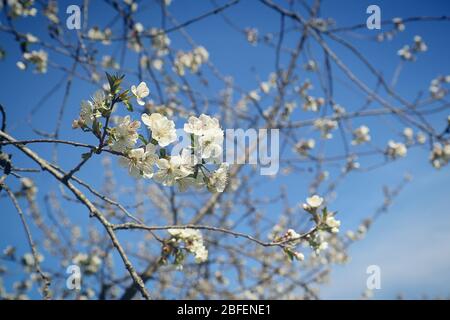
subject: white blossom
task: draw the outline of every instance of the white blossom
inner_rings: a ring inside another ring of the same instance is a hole
[[[136,98],[139,105],[145,105],[145,101],[142,100],[149,95],[150,91],[145,82],[141,82],[137,87],[135,85],[131,86],[131,91]]]
[[[36,72],[41,73],[46,73],[47,71],[48,55],[46,51],[42,50],[34,50],[30,52],[26,52],[23,54],[23,58],[27,61],[35,65],[35,68]]]
[[[156,146],[152,144],[147,144],[145,148],[132,149],[128,152],[127,157],[123,157],[119,158],[119,162],[123,167],[128,167],[128,171],[130,175],[136,178],[142,177],[147,179],[152,178],[154,172],[153,167],[156,162],[159,158],[156,153]]]
[[[387,155],[394,159],[399,157],[403,157],[406,156],[407,152],[407,148],[406,148],[405,144],[391,140],[388,143],[387,151]]]
[[[206,261],[208,257],[208,252],[204,244],[202,235],[199,230],[191,229],[183,229],[168,229],[169,234],[171,234],[176,240],[180,240],[184,242],[186,250],[194,254],[196,263],[201,263]]]
[[[132,121],[129,115],[122,118],[120,116],[117,120],[118,125],[111,129],[111,134],[113,138],[110,146],[112,150],[120,152],[124,152],[128,149],[133,148],[137,141],[139,137],[137,131],[140,127],[140,121]]]
[[[208,189],[213,191],[214,192],[223,192],[225,189],[227,185],[228,177],[228,171],[229,165],[226,163],[222,163],[218,169],[213,172],[209,178],[208,185]]]
[[[306,200],[306,204],[311,208],[317,208],[321,206],[323,202],[324,199],[321,197],[317,195],[313,195],[312,197],[308,197]]]
[[[336,129],[338,124],[337,121],[324,118],[320,118],[315,120],[314,125],[317,129],[321,131],[321,136],[326,139],[331,139],[333,136],[330,131]]]
[[[309,154],[307,153],[315,147],[315,140],[313,139],[309,139],[307,140],[301,140],[295,145],[294,150],[299,153],[299,154],[305,156]]]
[[[370,130],[368,127],[363,125],[353,131],[353,135],[354,139],[352,140],[352,144],[356,145],[361,144],[367,142],[371,140],[371,138],[369,134]]]
[[[154,174],[154,179],[159,182],[166,186],[171,186],[175,184],[178,180],[188,176],[194,172],[192,168],[188,162],[181,156],[177,155],[172,157],[168,160],[163,158],[158,160],[156,164],[159,169],[159,171]]]
[[[335,219],[334,216],[327,216],[326,221],[325,219],[325,224],[329,227],[331,228],[331,232],[333,233],[337,233],[339,232],[339,228],[341,223],[340,221]]]
[[[152,134],[152,138],[156,140],[161,147],[165,147],[176,140],[177,138],[175,126],[175,123],[159,113],[154,113],[149,116],[148,114],[143,114],[141,117],[143,123],[150,129]]]

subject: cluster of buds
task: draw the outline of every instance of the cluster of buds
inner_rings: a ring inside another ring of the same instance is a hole
[[[414,42],[412,46],[406,45],[403,46],[397,53],[402,59],[408,61],[412,61],[416,60],[416,54],[422,52],[424,52],[428,50],[427,46],[423,40],[420,36],[416,35],[414,38]]]
[[[174,264],[181,268],[185,258],[183,250],[190,253],[194,255],[196,263],[202,263],[206,261],[208,257],[208,252],[204,244],[203,238],[201,233],[199,230],[191,229],[167,229],[172,238],[170,240],[168,246],[163,247],[163,256],[168,256],[168,254],[173,254],[175,258]],[[184,243],[184,247],[180,247],[180,243]]]
[[[441,99],[445,97],[448,93],[448,89],[442,85],[450,83],[450,75],[445,75],[447,76],[440,76],[432,80],[429,89],[429,91],[433,99]]]
[[[189,69],[191,73],[197,73],[201,65],[207,62],[209,58],[209,53],[204,47],[200,46],[189,52],[179,51],[174,62],[175,72],[181,76],[185,76],[185,69]]]

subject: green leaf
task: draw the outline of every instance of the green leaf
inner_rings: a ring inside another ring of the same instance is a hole
[[[133,111],[133,107],[131,103],[127,100],[124,100],[123,102],[126,107],[128,111],[132,112]]]
[[[139,138],[146,146],[148,143],[148,142],[145,137],[141,134],[139,134]]]

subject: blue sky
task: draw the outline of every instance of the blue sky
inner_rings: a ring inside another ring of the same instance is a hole
[[[406,159],[370,173],[352,175],[339,187],[337,200],[331,206],[339,210],[343,231],[356,228],[360,221],[376,209],[382,201],[382,188],[383,184],[396,185],[407,172],[412,174],[413,180],[395,201],[389,212],[376,223],[365,240],[352,246],[350,250],[352,259],[347,265],[335,267],[329,284],[323,287],[324,298],[358,298],[365,288],[366,267],[371,264],[380,265],[382,274],[382,289],[374,293],[376,298],[394,298],[400,292],[408,298],[419,298],[424,294],[431,296],[448,296],[450,292],[450,231],[448,186],[450,175],[448,167],[436,172],[428,163],[428,149],[411,149]],[[413,99],[419,90],[426,90],[431,80],[438,75],[450,73],[450,45],[448,39],[450,22],[409,23],[405,31],[392,41],[380,43],[357,40],[351,40],[389,80],[398,64],[397,50],[405,44],[411,43],[414,35],[421,34],[430,49],[420,56],[417,62],[408,64],[400,75],[397,90],[406,98]],[[188,27],[188,31],[195,41],[208,49],[212,60],[219,70],[234,77],[236,84],[248,90],[256,88],[256,76],[265,79],[274,68],[274,49],[259,45],[254,47],[247,44],[244,36],[236,33],[219,16],[212,16]],[[62,74],[57,70],[41,75],[19,71],[15,65],[19,51],[11,36],[0,32],[0,46],[7,50],[6,59],[0,63],[0,102],[6,107],[8,118],[8,131],[18,138],[35,137],[25,118],[45,93],[61,81]],[[323,1],[322,17],[332,17],[339,27],[366,22],[366,7],[371,4],[379,4],[383,21],[397,17],[450,15],[450,1],[361,1],[353,0]],[[279,30],[279,16],[256,1],[247,0],[228,10],[226,14],[241,28],[257,27],[261,34]],[[88,98],[96,88],[75,79],[63,121],[62,139],[90,142],[85,134],[70,129],[71,121],[78,116],[80,100]],[[10,204],[0,199],[2,216],[0,224],[0,249],[13,242],[24,252],[27,248],[20,224]],[[310,176],[280,177],[276,181],[264,176],[259,180],[267,182],[256,191],[262,194],[281,184],[289,186],[291,200],[301,202],[307,194],[307,182]],[[403,128],[394,120],[366,119],[354,121],[355,126],[364,123],[370,125],[374,143],[382,147],[392,135],[397,135]],[[209,1],[188,1],[174,0],[169,10],[181,23],[213,8]],[[63,95],[62,89],[47,100],[42,110],[36,113],[33,123],[40,129],[52,130]],[[335,100],[349,110],[358,107],[365,97],[359,93],[338,82],[335,88]],[[332,48],[361,79],[373,86],[374,81],[360,64],[341,47],[332,44]],[[42,37],[44,30],[41,18],[28,18],[17,23],[18,27]],[[145,9],[138,15],[146,28],[160,25],[159,11]],[[61,147],[65,156],[60,158],[63,167],[68,168],[79,162],[79,151]],[[96,0],[93,5],[89,25],[105,25],[109,21],[99,14],[103,8]],[[95,174],[99,159],[95,159],[80,172],[81,178],[88,178]],[[56,190],[54,180],[47,175],[40,175],[37,183]],[[179,49],[189,48],[179,35],[171,34],[172,43]],[[434,126],[444,128],[446,119],[441,116],[430,118]],[[47,157],[51,156],[51,146],[39,146],[39,152]],[[73,219],[82,224],[88,223],[87,215],[73,215]],[[136,67],[135,55],[127,55],[126,66]],[[213,95],[220,87],[216,81],[211,81],[209,94]],[[292,45],[297,35],[287,34],[286,43]],[[14,157],[19,165],[27,162],[17,152]],[[105,48],[105,53],[118,52],[115,45]],[[331,153],[341,149],[337,142],[329,147]],[[59,1],[61,8],[77,1]],[[377,31],[362,30],[363,35],[376,35]],[[123,172],[116,172],[121,179],[128,179]],[[365,159],[360,162],[367,165],[373,160]],[[60,18],[64,17],[64,10],[60,9]],[[67,62],[55,57],[62,64]],[[129,82],[136,80],[128,77]]]

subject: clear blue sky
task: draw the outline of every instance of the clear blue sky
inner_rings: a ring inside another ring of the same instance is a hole
[[[382,203],[382,184],[396,185],[407,171],[414,179],[396,200],[390,211],[376,223],[366,239],[351,248],[352,262],[333,271],[330,285],[325,285],[322,290],[325,298],[358,298],[365,287],[366,267],[371,264],[380,265],[382,272],[382,289],[374,293],[376,298],[394,298],[400,292],[408,298],[419,298],[423,294],[430,296],[448,296],[450,292],[450,219],[448,190],[450,175],[448,167],[436,172],[428,163],[428,150],[419,148],[409,152],[407,158],[372,173],[353,175],[339,187],[337,200],[330,205],[339,210],[343,231],[355,228],[361,220],[375,210]],[[405,31],[390,42],[377,43],[360,40],[351,40],[388,79],[392,76],[399,60],[396,53],[399,48],[412,42],[413,35],[420,34],[430,48],[427,52],[420,55],[417,62],[408,64],[400,76],[397,89],[403,96],[412,99],[419,90],[426,90],[431,80],[440,74],[450,74],[449,22],[408,23]],[[234,77],[236,84],[248,90],[256,88],[255,74],[265,80],[274,67],[274,50],[261,45],[254,47],[247,44],[243,35],[239,35],[215,15],[187,28],[194,40],[208,49],[211,59],[219,70]],[[30,71],[20,72],[15,65],[19,51],[11,36],[0,32],[0,44],[7,52],[6,59],[0,63],[0,101],[7,109],[9,132],[14,136],[25,139],[36,136],[27,125],[26,117],[42,96],[62,79],[63,73],[52,71],[44,75],[35,75]],[[365,12],[368,5],[377,3],[381,8],[382,20],[398,17],[450,15],[450,1],[372,1],[348,0],[338,1],[324,0],[322,17],[332,17],[340,27],[365,22],[367,16]],[[278,31],[280,17],[254,0],[246,0],[225,12],[240,28],[257,27],[261,33]],[[19,247],[19,252],[28,251],[20,223],[10,203],[0,198],[0,249],[12,243]],[[63,139],[89,142],[87,135],[70,129],[71,121],[78,116],[80,100],[88,98],[96,88],[76,79],[68,102],[61,134]],[[277,180],[268,179],[257,191],[263,194],[280,184],[289,186],[291,200],[301,202],[307,194],[306,183],[311,176],[280,176]],[[181,23],[211,9],[210,1],[188,1],[174,0],[169,10]],[[35,116],[33,123],[40,129],[52,131],[64,90],[59,90]],[[391,136],[396,135],[404,128],[394,121],[381,122],[373,119],[363,123],[370,125],[374,143],[382,147]],[[365,96],[349,91],[344,85],[336,84],[335,100],[349,110],[359,106]],[[374,83],[359,63],[341,48],[332,46],[361,79]],[[27,18],[16,25],[41,37],[44,31],[41,18]],[[146,28],[160,25],[159,11],[147,10],[140,12],[139,17]],[[69,148],[59,148],[65,151],[61,166],[69,168],[78,162],[80,153]],[[94,0],[90,24],[104,25],[109,21],[100,13],[103,7]],[[38,183],[56,191],[57,187],[52,178],[45,174],[38,177]],[[88,179],[94,174],[98,160],[93,160],[79,175]],[[178,36],[174,34],[170,36],[175,48],[189,48]],[[88,223],[87,215],[74,213],[73,219],[83,225]],[[49,158],[52,150],[49,146],[39,146],[39,153]],[[60,18],[64,18],[65,4],[73,4],[78,1],[60,1]],[[445,126],[445,117],[431,119],[436,126]],[[127,66],[136,67],[135,55],[127,56]],[[17,164],[25,163],[23,157],[15,153]],[[212,81],[209,94],[218,88],[218,84]],[[110,54],[118,50],[114,45],[106,48]],[[292,46],[292,35],[288,35],[285,41]],[[365,30],[365,35],[379,32]],[[129,179],[118,170],[119,177]],[[331,150],[338,150],[340,146],[332,146]],[[146,1],[140,1],[144,9]],[[354,124],[363,124],[361,119]]]

